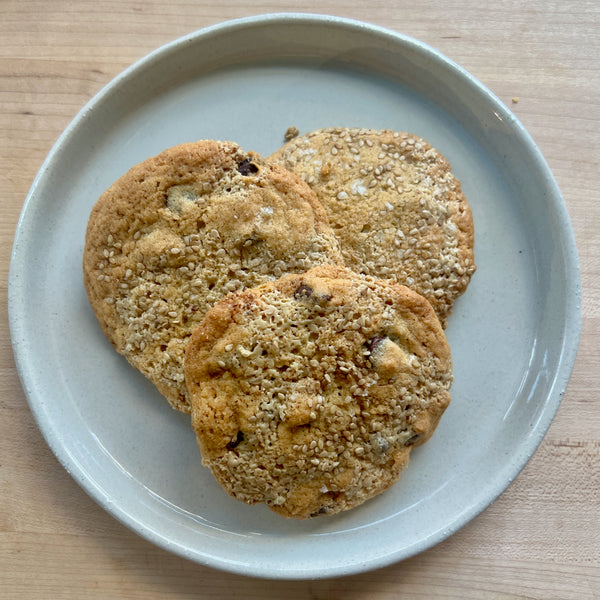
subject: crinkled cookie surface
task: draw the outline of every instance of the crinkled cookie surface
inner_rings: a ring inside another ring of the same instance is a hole
[[[351,509],[393,485],[407,463],[411,448],[428,440],[450,400],[452,369],[450,350],[442,328],[429,302],[417,293],[394,282],[362,277],[340,267],[324,266],[227,296],[209,311],[190,339],[185,361],[186,381],[192,406],[192,420],[204,462],[227,492],[248,504],[263,502],[282,516],[303,518]]]
[[[446,158],[423,139],[408,133],[380,130],[352,128],[326,128],[313,131],[291,140],[269,158],[301,176],[311,186],[328,213],[331,225],[339,238],[346,266],[359,273],[382,278],[391,278],[417,291],[430,301],[444,327],[454,302],[465,290],[475,269],[473,252],[474,234],[471,210]]]
[[[88,225],[83,258],[84,282],[89,300],[103,330],[118,352],[152,381],[174,407],[186,412],[190,410],[184,381],[183,360],[188,337],[210,307],[229,292],[258,285],[289,273],[302,272],[316,265],[342,262],[338,243],[329,226],[324,210],[309,187],[297,177],[279,165],[268,164],[256,153],[244,151],[234,143],[205,140],[171,148],[135,166],[108,189],[93,206]]]

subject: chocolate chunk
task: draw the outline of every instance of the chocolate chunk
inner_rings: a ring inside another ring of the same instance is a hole
[[[368,350],[369,354],[373,354],[379,344],[386,339],[386,336],[376,335],[365,343],[366,349]]]
[[[294,294],[294,298],[298,299],[309,298],[313,293],[313,289],[309,286],[303,283],[295,290]]]
[[[249,159],[245,159],[237,165],[237,169],[242,175],[246,176],[257,173],[259,169],[255,164],[251,163]]]
[[[314,290],[309,286],[303,283],[298,287],[294,293],[294,298],[298,300],[310,298],[318,303],[325,302],[329,302],[332,298],[332,294],[314,294]]]
[[[243,432],[239,431],[238,430],[235,440],[230,441],[226,446],[227,449],[231,450],[235,448],[244,440],[244,436]]]

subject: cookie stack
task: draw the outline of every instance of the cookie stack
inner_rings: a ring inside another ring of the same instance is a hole
[[[391,486],[399,477],[413,447],[429,439],[448,403],[452,374],[450,351],[443,330],[454,300],[464,291],[474,270],[472,215],[446,160],[423,140],[404,133],[358,129],[323,129],[292,140],[267,160],[230,142],[204,141],[176,146],[132,168],[100,197],[89,218],[83,259],[85,289],[101,327],[117,351],[154,383],[174,408],[190,413],[204,463],[228,493],[249,504],[262,502],[283,516],[302,518],[339,512],[356,506]]]

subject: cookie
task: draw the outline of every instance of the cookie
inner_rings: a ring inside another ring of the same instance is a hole
[[[185,345],[192,330],[211,306],[229,292],[258,285],[289,273],[302,272],[316,265],[342,261],[338,243],[327,222],[326,213],[309,187],[298,177],[278,165],[267,164],[257,153],[246,152],[231,142],[201,141],[174,147],[134,167],[110,187],[99,199],[91,211],[86,236],[83,261],[84,282],[90,303],[104,332],[119,353],[151,380],[175,408],[189,413],[183,367]]]
[[[473,251],[474,235],[471,211],[447,160],[424,140],[413,135],[385,130],[346,128],[328,128],[314,131],[298,137],[286,144],[270,157],[306,180],[327,210],[331,225],[339,238],[346,266],[359,273],[384,278],[391,278],[414,289],[430,301],[444,326],[455,299],[464,292],[475,269]]]
[[[359,276],[341,267],[325,266],[226,296],[209,311],[190,339],[185,360],[186,381],[192,405],[192,421],[204,463],[227,492],[247,504],[264,503],[282,516],[300,518],[334,513],[353,508],[390,487],[399,477],[412,449],[430,438],[450,400],[452,369],[450,350],[442,328],[429,302],[411,289],[394,282]]]

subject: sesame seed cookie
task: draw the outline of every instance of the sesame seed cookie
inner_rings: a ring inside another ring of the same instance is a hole
[[[185,362],[186,382],[192,404],[192,421],[204,463],[228,493],[247,504],[264,503],[282,516],[304,518],[347,510],[386,490],[398,479],[412,448],[430,438],[450,400],[452,369],[450,350],[441,325],[427,299],[398,283],[360,276],[341,267],[325,266],[229,295],[209,310],[189,341]]]
[[[471,211],[447,160],[424,140],[411,134],[384,130],[348,128],[328,128],[316,130],[294,139],[269,157],[302,177],[312,188],[327,210],[331,225],[339,238],[346,266],[359,273],[384,278],[391,278],[414,289],[430,301],[444,327],[455,299],[464,292],[475,269],[473,253],[474,235]]]
[[[185,346],[194,326],[201,321],[207,309],[229,292],[258,285],[289,273],[302,272],[321,263],[341,263],[339,244],[328,224],[326,214],[310,188],[301,179],[280,166],[266,163],[258,154],[244,151],[234,143],[205,140],[173,147],[135,166],[108,189],[93,207],[88,224],[83,258],[84,284],[92,307],[104,332],[119,353],[151,380],[174,407],[185,412],[190,411],[184,380],[183,362]]]

